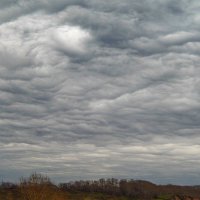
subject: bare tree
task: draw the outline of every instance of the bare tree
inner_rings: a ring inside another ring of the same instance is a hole
[[[58,186],[53,185],[48,177],[40,174],[34,173],[28,178],[21,178],[19,187],[23,199],[26,200],[59,200],[66,199],[62,194],[57,187]]]

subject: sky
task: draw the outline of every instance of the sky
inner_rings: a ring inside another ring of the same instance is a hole
[[[200,2],[195,0],[57,0],[0,0],[0,180],[17,180],[22,176],[27,176],[34,172],[47,174],[53,181],[62,182],[70,180],[91,179],[96,179],[104,177],[143,179],[162,184],[200,184],[200,66]]]

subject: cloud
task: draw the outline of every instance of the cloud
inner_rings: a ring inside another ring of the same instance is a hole
[[[63,26],[56,29],[55,32],[52,37],[53,37],[55,45],[55,48],[62,51],[67,54],[76,56],[77,54],[82,55],[86,54],[88,50],[87,49],[87,44],[92,38],[89,32],[83,30],[79,27],[77,27]]]
[[[46,173],[56,181],[65,181],[69,179],[109,177],[146,179],[159,183],[198,184],[196,177],[199,173],[197,155],[199,151],[199,80],[199,26],[198,1],[174,1],[142,0],[137,2],[131,0],[119,1],[89,0],[79,1],[64,0],[54,1],[50,0],[38,1],[9,0],[0,2],[0,141],[1,161],[0,167],[2,179],[12,180],[35,171]],[[166,171],[165,165],[169,166]]]

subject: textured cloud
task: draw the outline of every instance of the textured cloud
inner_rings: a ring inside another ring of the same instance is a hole
[[[119,178],[140,178],[162,183],[199,184],[196,177],[200,174],[198,156],[200,152],[199,131],[200,90],[198,86],[200,82],[199,57],[200,52],[199,19],[199,2],[195,0],[190,1],[186,0],[177,1],[145,0],[138,1],[128,0],[123,1],[85,0],[34,0],[1,0],[0,5],[0,154],[1,161],[0,168],[2,178],[11,180],[35,171],[45,173],[57,181],[64,181],[71,179],[109,177],[113,176]]]

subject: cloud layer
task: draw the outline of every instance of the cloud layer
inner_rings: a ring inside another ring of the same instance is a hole
[[[172,0],[142,0],[138,1],[128,0],[121,1],[87,0],[34,0],[1,0],[0,5],[0,155],[1,162],[0,166],[1,178],[11,180],[35,171],[45,173],[57,181],[64,181],[71,179],[109,177],[146,179],[159,183],[200,184],[198,178],[200,174],[198,156],[200,152],[200,125],[200,91],[199,86],[200,78],[200,36],[199,31],[200,23],[199,16],[200,3],[196,0]]]

